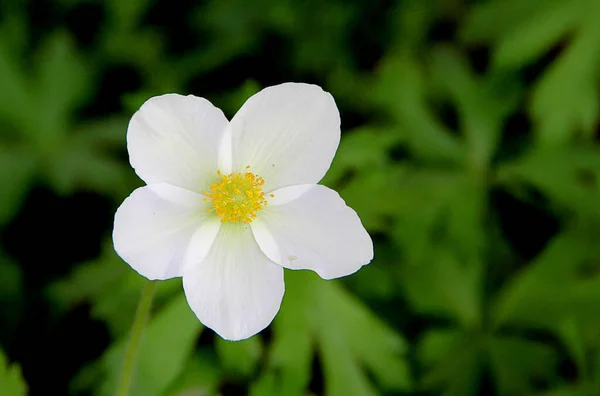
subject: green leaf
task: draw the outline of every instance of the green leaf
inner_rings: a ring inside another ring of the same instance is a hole
[[[54,154],[51,162],[47,168],[45,174],[56,191],[64,195],[70,194],[77,190],[89,190],[104,193],[109,196],[120,197],[126,197],[136,186],[133,182],[132,171],[121,161],[111,155],[107,147],[102,147],[102,142],[89,137],[76,136],[68,139],[58,152]]]
[[[514,337],[489,337],[487,344],[490,362],[500,396],[501,395],[531,394],[534,389],[533,384],[538,380],[551,378],[558,360],[555,351],[548,346],[535,342]]]
[[[72,273],[67,277],[54,283],[48,288],[47,293],[53,304],[61,310],[67,310],[87,301],[99,298],[106,293],[115,293],[115,285],[119,280],[126,276],[130,271],[126,264],[124,264],[116,254],[112,246],[112,241],[106,241],[104,247],[102,254],[98,259],[78,265]]]
[[[520,94],[520,88],[515,82],[515,76],[491,75],[484,79],[475,76],[467,62],[455,51],[449,48],[440,48],[433,53],[432,72],[443,88],[448,94],[457,107],[460,119],[461,129],[467,145],[469,165],[483,177],[485,170],[489,165],[495,152],[503,126],[504,118],[516,107]]]
[[[269,367],[254,385],[252,395],[304,395],[309,382],[313,350],[318,350],[325,380],[325,395],[332,396],[352,394],[375,395],[379,393],[376,386],[368,379],[372,376],[380,387],[387,390],[409,390],[412,384],[409,367],[404,357],[407,347],[403,338],[379,319],[365,306],[334,282],[323,280],[310,271],[287,271],[286,276],[286,294],[282,308],[274,323],[274,344],[269,356]]]
[[[275,374],[273,372],[269,372],[262,376],[256,381],[251,385],[249,392],[249,396],[274,396],[282,393],[278,393]],[[296,393],[292,393],[294,396]],[[298,395],[303,393],[297,393]]]
[[[396,215],[397,210],[395,202],[399,199],[396,179],[398,175],[402,173],[402,168],[393,164],[389,157],[386,153],[397,143],[401,140],[400,136],[393,130],[389,128],[368,126],[352,130],[343,138],[331,168],[321,183],[336,189],[346,201],[348,205],[359,213],[363,224],[370,230],[385,230],[389,218]],[[378,196],[378,205],[373,205],[373,196]]]
[[[326,394],[331,395],[346,395],[354,392],[366,395],[374,391],[360,366],[368,370],[379,382],[384,389],[408,389],[411,384],[408,364],[402,357],[406,352],[406,343],[398,334],[379,320],[373,313],[337,284],[332,282],[324,282],[312,274],[303,274],[309,287],[311,276],[315,284],[311,288],[316,292],[314,321],[317,340],[321,354],[326,380]],[[367,344],[363,341],[368,338],[373,341]],[[333,316],[337,320],[330,320]],[[361,393],[362,388],[366,393]]]
[[[19,210],[29,189],[36,171],[37,159],[34,153],[24,147],[18,146],[5,146],[0,144],[0,184],[3,188],[0,188],[0,226],[6,224]]]
[[[26,134],[31,132],[32,118],[28,110],[32,108],[32,102],[30,92],[31,88],[28,79],[23,75],[16,55],[8,46],[4,45],[5,39],[0,36],[0,69],[0,86],[3,88],[0,91],[0,116],[14,123],[16,128],[22,133]],[[6,35],[6,32],[1,33]]]
[[[495,44],[494,59],[494,66],[498,68],[511,68],[518,67],[531,62],[545,53],[562,38],[566,37],[568,33],[576,29],[584,14],[587,5],[585,0],[566,1],[560,0],[533,0],[518,3],[496,0],[483,3],[474,7],[461,31],[461,36],[464,41],[471,42],[491,41]]]
[[[594,135],[598,119],[600,104],[598,89],[598,67],[600,67],[600,44],[597,39],[600,34],[600,26],[595,17],[600,11],[600,3],[593,1],[584,1],[581,11],[583,15],[577,34],[570,45],[559,59],[555,61],[534,89],[530,111],[537,124],[540,143],[547,146],[560,147],[571,137],[580,133],[589,138]]]
[[[498,181],[511,186],[516,182],[520,183],[524,182],[534,186],[556,202],[560,206],[587,215],[600,215],[600,207],[598,203],[600,196],[600,185],[594,181],[600,180],[600,151],[597,146],[588,145],[586,146],[570,146],[554,149],[535,149],[527,153],[515,161],[501,166],[498,170]]]
[[[72,110],[79,106],[81,101],[89,91],[89,72],[82,59],[76,51],[68,33],[56,33],[45,38],[35,55],[33,61],[37,66],[31,76],[25,77],[21,71],[24,67],[19,57],[7,48],[0,46],[0,84],[3,88],[0,94],[0,115],[11,123],[19,134],[44,156],[50,156],[58,150],[68,131]]]
[[[574,386],[565,386],[555,389],[537,394],[539,396],[593,396],[597,394],[597,390],[594,390],[590,387],[584,387],[576,385]]]
[[[519,24],[509,31],[499,40],[494,56],[495,67],[504,68],[517,67],[532,61],[546,52],[559,40],[566,36],[570,31],[576,27],[582,14],[583,10],[581,1],[567,1],[553,0],[538,8],[537,13],[533,15],[524,23]]]
[[[584,333],[585,329],[573,318],[568,318],[560,323],[557,332],[561,339],[563,341],[567,348],[571,357],[576,363],[581,376],[584,377],[590,372],[590,367],[587,350],[587,345],[593,345],[586,343]]]
[[[389,127],[364,126],[347,132],[343,137],[331,167],[322,181],[323,184],[330,185],[334,185],[341,180],[348,171],[357,171],[362,172],[383,170],[390,165],[390,161],[388,157],[382,154],[388,152],[393,146],[402,141],[401,137],[396,131]]]
[[[366,376],[359,368],[364,367],[375,377],[384,388],[397,389],[408,389],[411,382],[408,366],[402,357],[406,352],[406,342],[395,332],[383,323],[369,310],[347,292],[334,282],[324,282],[312,273],[299,273],[298,278],[302,277],[305,283],[304,287],[310,288],[315,294],[310,308],[314,314],[311,321],[315,326],[316,338],[322,358],[325,375],[328,381],[326,388],[328,395],[349,394],[344,392],[352,385],[369,392],[372,389]],[[362,341],[368,337],[373,341],[367,344]]]
[[[91,303],[91,315],[96,318],[105,321],[114,337],[120,337],[127,334],[130,327],[132,318],[135,312],[139,295],[139,291],[146,280],[134,271],[116,255],[111,239],[105,243],[102,254],[99,258],[79,265],[69,276],[50,285],[46,292],[55,309],[62,313],[86,302]],[[168,299],[181,290],[181,281],[177,279],[159,282],[155,296],[158,304]]]
[[[390,40],[393,46],[390,48],[390,52],[405,52],[417,53],[421,50],[422,46],[428,45],[426,41],[430,28],[443,11],[438,7],[433,7],[431,2],[416,1],[412,0],[410,1],[398,2],[386,12],[395,23],[390,24],[392,41]]]
[[[349,45],[345,32],[351,28],[353,22],[360,14],[359,8],[356,3],[338,2],[329,2],[310,1],[302,3],[295,7],[291,11],[301,12],[303,23],[295,23],[291,25],[293,29],[292,41],[295,48],[291,55],[293,61],[297,68],[303,71],[325,75],[331,70],[341,66],[347,68],[352,61],[347,50]],[[319,11],[315,12],[317,6]]]
[[[600,6],[595,0],[534,0],[520,3],[495,0],[475,7],[462,32],[462,37],[469,42],[491,41],[495,44],[494,63],[497,68],[507,68],[525,65],[546,53],[561,40],[569,37],[566,47],[543,75],[534,88],[530,108],[535,123],[540,144],[544,146],[559,147],[579,133],[590,139],[594,133],[599,114],[598,84],[600,60],[600,45],[597,38],[600,34],[600,27],[596,19]]]
[[[388,166],[386,172],[380,172],[370,169],[355,174],[351,181],[347,183],[344,187],[338,189],[341,196],[351,208],[353,208],[359,214],[364,226],[371,231],[385,230],[389,222],[389,218],[397,216],[397,202],[400,197],[400,191],[396,179],[406,171],[400,166]],[[373,201],[374,196],[378,197],[378,204],[374,206]]]
[[[46,292],[53,303],[53,307],[60,312],[65,312],[85,302],[91,303],[91,313],[92,317],[103,320],[106,324],[114,337],[120,337],[126,335],[131,325],[132,318],[135,313],[139,292],[144,282],[143,278],[129,268],[116,254],[112,246],[112,241],[106,241],[102,254],[98,259],[78,265],[72,273],[67,277],[50,285]]]
[[[160,395],[167,390],[182,372],[194,349],[195,343],[202,330],[202,326],[190,309],[184,295],[182,294],[175,298],[155,316],[151,319],[144,330],[140,344],[132,381],[130,395],[135,396],[147,396]],[[121,372],[123,361],[124,347],[127,340],[124,338],[111,346],[102,358],[102,366],[106,374],[106,378],[98,390],[96,395],[112,395],[116,388]]]
[[[473,263],[462,263],[450,252],[439,248],[429,253],[431,261],[427,263],[417,264],[406,264],[400,271],[399,275],[407,297],[413,308],[418,312],[453,318],[465,328],[476,328],[481,326],[481,315],[482,293],[480,289],[482,280],[481,265],[473,265]]]
[[[3,16],[2,24],[0,26],[0,35],[3,46],[5,49],[9,49],[13,54],[20,54],[23,49],[27,47],[27,43],[30,38],[31,33],[27,21],[27,9],[20,4],[12,2],[3,2],[0,6],[0,12]]]
[[[108,14],[112,17],[111,23],[112,21],[115,25],[115,30],[122,31],[132,30],[134,28],[140,23],[140,20],[151,4],[151,2],[147,0],[140,0],[133,2],[124,2],[116,0],[107,1]]]
[[[397,226],[392,230],[392,234],[399,243],[407,261],[412,264],[422,264],[426,261],[430,261],[429,252],[433,250],[443,241],[453,244],[456,256],[467,263],[479,260],[485,238],[485,230],[482,223],[482,216],[486,208],[486,189],[469,175],[463,172],[449,169],[423,168],[410,168],[406,167],[397,192],[396,206]]]
[[[261,90],[261,87],[257,81],[249,79],[232,91],[227,92],[215,98],[213,102],[218,107],[223,110],[226,115],[229,115],[229,118],[233,117],[245,102],[249,98]]]
[[[297,287],[291,286],[293,276],[286,272],[286,293],[280,311],[272,324],[273,340],[268,353],[267,360],[268,364],[267,369],[257,381],[252,385],[251,396],[274,396],[279,395],[300,396],[304,395],[311,379],[311,367],[314,354],[314,342],[310,314],[305,308],[305,304],[311,302],[312,298],[310,290],[300,285]]]
[[[494,378],[500,395],[531,394],[536,380],[547,379],[553,374],[557,360],[555,352],[546,345],[515,337],[508,337],[478,333],[464,332],[453,329],[444,330],[434,329],[425,333],[418,346],[417,357],[427,371],[423,379],[423,386],[427,389],[438,390],[443,389],[443,395],[455,396],[475,395],[484,369],[489,367]]]
[[[74,134],[78,136],[73,140],[81,140],[92,146],[97,145],[113,150],[122,149],[126,149],[126,133],[129,120],[126,116],[113,116],[97,120],[85,121],[77,125]],[[134,111],[140,106],[137,106]]]
[[[192,15],[192,25],[207,29],[220,37],[219,42],[214,41],[204,47],[196,61],[201,69],[213,69],[240,55],[247,53],[257,46],[263,33],[267,20],[266,16],[276,3],[269,1],[260,1],[253,8],[244,8],[244,2],[240,0],[224,2],[212,0],[207,2]]]
[[[134,173],[115,154],[125,150],[126,140],[127,120],[121,117],[112,117],[103,120],[89,121],[78,126],[66,137],[62,141],[61,145],[47,155],[43,170],[50,183],[56,191],[64,195],[69,194],[76,190],[90,190],[105,193],[110,196],[124,198],[135,188],[140,184],[133,175]]]
[[[459,141],[436,119],[427,103],[426,81],[427,77],[418,63],[407,57],[391,57],[384,60],[378,74],[371,94],[374,102],[388,112],[389,116],[398,123],[400,131],[407,144],[416,156],[440,162],[460,162],[464,155],[463,149]]]
[[[9,365],[6,357],[0,348],[0,394],[8,396],[27,396],[27,385],[24,380],[19,366],[15,364]]]
[[[587,224],[583,223],[573,226],[553,239],[542,253],[518,275],[513,277],[498,295],[491,311],[493,323],[497,326],[504,324],[509,324],[556,330],[566,320],[576,319],[579,323],[590,323],[597,317],[600,304],[600,276],[593,265],[600,259],[600,246],[597,242],[597,236],[600,232],[600,227],[596,224]]]
[[[260,338],[258,335],[245,340],[235,342],[225,340],[219,337],[215,342],[215,346],[218,357],[224,373],[235,379],[250,377],[256,370],[262,354],[263,346]]]
[[[555,3],[561,0],[531,0],[524,2],[509,2],[501,0],[490,1],[482,2],[471,8],[465,22],[461,28],[460,35],[463,40],[470,43],[478,43],[499,40],[506,33],[514,30],[530,21],[534,20],[539,13],[550,4]]]
[[[365,227],[372,231],[385,229],[389,218],[396,215],[396,207],[395,203],[398,198],[397,177],[402,171],[401,167],[393,164],[388,153],[394,145],[403,140],[396,131],[389,127],[378,127],[368,126],[353,130],[346,134],[342,140],[332,166],[321,183],[336,189],[346,201],[348,205],[358,212]],[[373,196],[378,196],[378,205],[373,205]]]
[[[325,329],[321,333],[320,355],[323,361],[323,370],[326,381],[325,386],[325,394],[331,396],[339,396],[353,394],[368,396],[376,396],[378,393],[362,372],[361,368],[353,357],[352,352],[348,350],[346,343],[339,339],[339,335],[335,334],[333,330]]]
[[[36,140],[46,150],[51,150],[57,148],[66,134],[70,119],[70,113],[81,101],[88,92],[88,68],[84,65],[84,61],[76,52],[71,38],[65,34],[54,34],[47,38],[37,53],[38,65],[36,91],[37,95],[35,96],[37,129]]]
[[[477,390],[482,363],[481,343],[478,337],[454,330],[444,330],[434,329],[426,332],[419,343],[417,351],[417,357],[421,363],[427,370],[422,380],[422,385],[425,389],[440,390],[440,394],[447,396],[467,396],[474,395]]]
[[[173,385],[171,389],[167,394],[171,396],[217,396],[217,391],[222,377],[222,373],[217,359],[213,352],[207,349],[202,349],[195,352],[184,366],[183,371]]]

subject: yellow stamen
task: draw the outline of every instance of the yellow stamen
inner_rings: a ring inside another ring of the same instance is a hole
[[[219,181],[210,186],[210,192],[202,191],[202,194],[206,196],[210,200],[213,205],[213,209],[208,209],[209,212],[215,211],[221,218],[221,222],[241,223],[250,223],[256,216],[256,212],[260,211],[267,203],[262,187],[264,184],[264,180],[255,174],[250,172],[222,175],[220,171],[216,171],[220,177]]]

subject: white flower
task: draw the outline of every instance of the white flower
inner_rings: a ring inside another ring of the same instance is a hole
[[[150,280],[183,277],[183,286],[189,305],[202,323],[226,339],[238,340],[250,337],[268,326],[278,312],[284,292],[283,268],[313,270],[326,280],[352,274],[373,258],[372,241],[354,211],[348,207],[335,191],[317,184],[329,168],[340,140],[340,117],[333,97],[315,85],[287,83],[265,89],[250,98],[229,123],[222,111],[203,98],[170,94],[151,98],[132,116],[127,133],[127,143],[131,164],[138,175],[147,185],[136,190],[125,200],[116,213],[113,236],[115,250],[135,270]]]

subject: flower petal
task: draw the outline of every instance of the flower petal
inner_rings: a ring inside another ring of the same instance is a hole
[[[151,98],[143,104],[130,121],[127,133],[127,143],[131,164],[140,178],[148,184],[164,182],[194,191],[199,192],[210,184],[210,180],[215,178],[217,167],[219,145],[224,131],[227,127],[228,122],[222,111],[203,98],[173,94],[168,94]]]
[[[206,256],[220,226],[220,222],[215,216],[210,216],[205,212],[206,206],[202,196],[197,193],[166,184],[154,184],[136,189],[122,204],[116,212],[113,233],[113,241],[116,252],[135,270],[148,279],[166,279],[181,276],[187,256],[201,259]],[[191,238],[195,244],[189,248]]]
[[[355,272],[362,266],[369,263],[373,257],[373,246],[372,241],[355,211],[348,207],[343,200],[335,191],[320,185],[300,185],[280,189],[273,192],[275,199],[260,212],[260,216],[251,223],[252,230],[261,249],[273,261],[287,268],[294,269],[312,269],[325,279],[332,279],[348,275]],[[284,199],[277,205],[278,196],[296,197],[292,200]]]
[[[318,183],[329,168],[340,140],[340,119],[338,109],[332,96],[315,85],[296,83],[286,83],[264,89],[247,100],[230,122],[234,172],[242,172],[248,164],[253,172],[264,178],[266,192],[285,186],[308,183]]]
[[[183,277],[183,284],[188,303],[201,322],[225,339],[232,340],[245,339],[259,332],[271,323],[279,309],[284,292],[283,268],[272,262],[261,252],[249,228],[245,225],[231,224],[227,223],[222,225],[218,235],[208,255],[204,261],[195,265],[187,265]]]

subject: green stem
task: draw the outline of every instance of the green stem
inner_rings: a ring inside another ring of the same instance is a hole
[[[126,396],[128,395],[140,343],[143,331],[151,310],[152,302],[157,281],[148,281],[145,286],[139,301],[134,321],[132,325],[131,332],[125,350],[123,367],[119,383],[116,394],[118,396]]]

